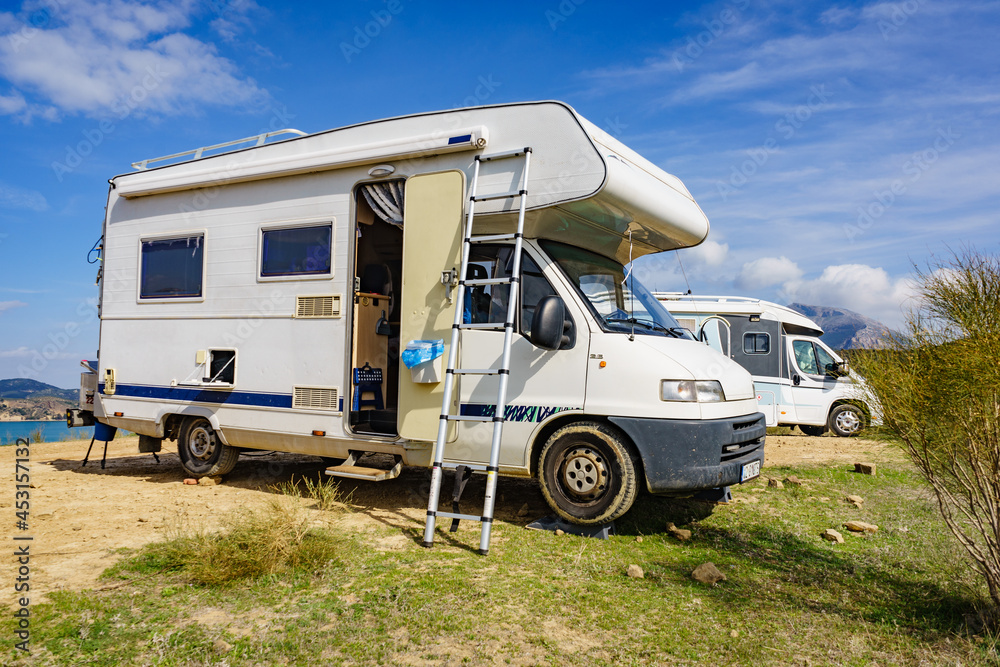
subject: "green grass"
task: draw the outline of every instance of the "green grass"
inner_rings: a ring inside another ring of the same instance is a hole
[[[966,619],[984,599],[983,590],[916,474],[902,464],[880,466],[877,478],[850,473],[845,465],[767,469],[768,477],[799,476],[807,481],[803,487],[768,488],[761,482],[734,489],[735,503],[713,508],[696,502],[646,498],[617,525],[618,534],[604,541],[525,530],[520,523],[497,522],[490,556],[477,556],[478,525],[465,524],[457,535],[440,530],[433,550],[419,548],[423,523],[409,520],[402,529],[384,522],[350,523],[353,529],[314,525],[330,512],[308,509],[295,556],[265,570],[246,572],[223,559],[206,558],[204,544],[223,543],[248,525],[245,513],[236,516],[218,536],[183,537],[147,546],[107,572],[109,591],[59,594],[33,608],[34,657],[40,664],[401,664],[804,664],[821,665],[952,664],[997,664],[996,638],[971,632]],[[707,560],[715,563],[729,578],[714,587],[692,581],[690,571]],[[249,526],[263,544],[277,539],[268,526],[285,511],[271,508],[258,515]],[[855,536],[841,526],[852,518],[879,525],[875,535]],[[694,531],[691,540],[681,543],[663,531],[667,520]],[[818,538],[824,528],[838,528],[847,542],[835,546]],[[232,575],[207,585],[203,570],[206,565]],[[645,570],[645,579],[629,579],[624,571],[633,562]],[[843,500],[850,493],[866,499],[860,510]],[[5,617],[0,629],[9,638],[13,627]],[[7,662],[17,658],[7,647]]]

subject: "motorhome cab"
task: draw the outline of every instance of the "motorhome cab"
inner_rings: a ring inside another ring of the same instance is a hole
[[[758,403],[768,426],[797,425],[808,435],[820,435],[829,429],[839,436],[855,436],[870,423],[878,420],[878,412],[869,405],[862,378],[848,369],[846,362],[820,339],[824,331],[818,324],[790,308],[762,300],[740,297],[695,296],[674,293],[656,293],[657,298],[686,329],[745,368],[753,375]]]
[[[268,142],[266,135],[244,150],[218,153],[229,144],[190,151],[189,159],[156,168],[157,159],[136,164],[137,171],[111,178],[104,232],[99,362],[82,381],[94,390],[94,402],[71,417],[138,432],[142,451],[157,451],[164,439],[176,440],[183,468],[194,476],[227,474],[243,450],[278,450],[334,459],[331,472],[368,476],[357,460],[367,452],[394,455],[397,466],[371,474],[372,479],[392,478],[402,466],[429,466],[442,408],[442,369],[401,364],[405,350],[449,343],[458,289],[464,290],[462,322],[471,324],[456,352],[464,367],[497,366],[515,249],[508,237],[518,213],[507,192],[517,187],[527,162],[490,157],[531,151],[516,313],[498,473],[537,478],[556,513],[578,523],[604,523],[626,512],[641,486],[654,493],[684,494],[739,483],[760,474],[765,429],[748,372],[692,338],[625,267],[643,254],[697,245],[707,236],[709,223],[685,186],[559,102],[538,102],[417,114]],[[491,423],[459,420],[449,426],[445,460],[480,464],[490,458]],[[460,375],[452,409],[458,415],[496,417],[496,376]],[[471,174],[480,165],[475,227],[481,238],[471,251],[465,276],[457,276]],[[535,308],[545,299],[562,304],[555,343],[536,334]]]

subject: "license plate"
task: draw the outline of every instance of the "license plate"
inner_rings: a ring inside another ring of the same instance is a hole
[[[756,460],[742,466],[741,473],[741,482],[745,482],[751,479],[758,477],[760,474],[761,460]]]

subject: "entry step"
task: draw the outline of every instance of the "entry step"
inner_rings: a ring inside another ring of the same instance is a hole
[[[356,459],[361,457],[352,456],[342,464],[326,468],[325,474],[332,476],[377,482],[393,479],[399,476],[403,466],[401,457],[395,457],[395,465],[389,469],[356,465]]]

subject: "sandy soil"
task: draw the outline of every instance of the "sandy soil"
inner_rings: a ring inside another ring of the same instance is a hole
[[[264,501],[274,485],[307,475],[319,480],[324,466],[318,458],[281,454],[245,456],[220,486],[187,485],[176,454],[165,449],[158,464],[150,454],[137,454],[137,437],[113,440],[108,449],[106,469],[101,469],[102,444],[96,443],[87,467],[81,467],[88,441],[33,444],[30,448],[30,506],[27,531],[15,528],[15,446],[0,447],[0,463],[7,472],[5,488],[0,488],[0,511],[6,516],[6,544],[30,544],[32,600],[52,591],[97,588],[113,585],[97,580],[100,574],[122,556],[116,550],[136,547],[177,533],[180,527],[209,530],[215,528],[220,517],[233,510]],[[424,469],[406,469],[401,477],[385,483],[341,481],[340,490],[349,495],[354,510],[344,520],[360,532],[378,525],[395,527],[397,533],[378,548],[405,548],[423,528],[429,475]],[[883,463],[901,458],[892,446],[869,440],[830,437],[768,436],[766,466],[867,462]],[[495,515],[500,520],[527,522],[548,512],[534,481],[503,478]],[[14,582],[16,562],[10,557],[0,560],[0,582]],[[0,605],[14,601],[13,585],[0,585]],[[13,542],[15,536],[31,536],[32,542]],[[473,481],[465,493],[481,495]]]

